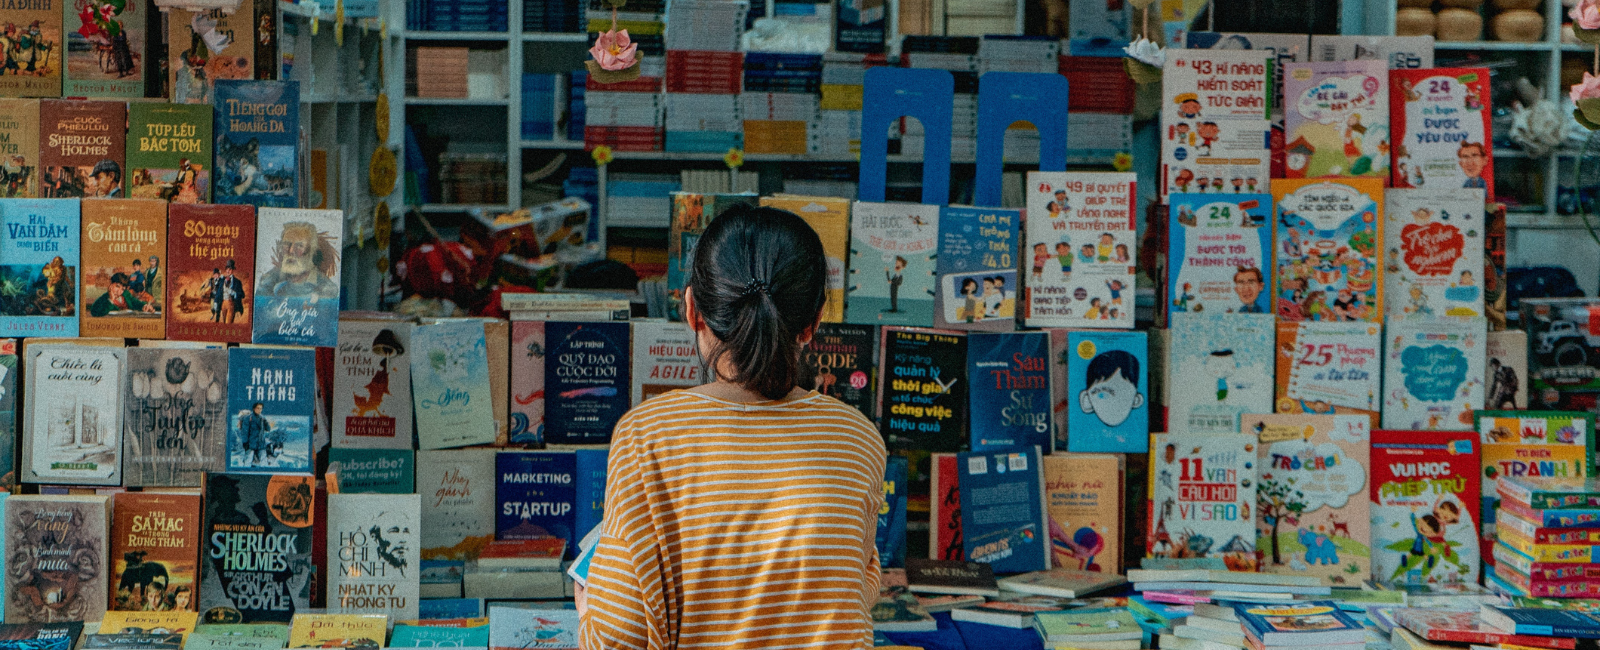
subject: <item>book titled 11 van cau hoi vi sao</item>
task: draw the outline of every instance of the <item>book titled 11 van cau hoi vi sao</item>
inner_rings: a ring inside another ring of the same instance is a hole
[[[1256,534],[1252,513],[1257,473],[1257,438],[1240,434],[1153,434],[1150,439],[1152,457],[1151,484],[1151,518],[1146,547],[1147,556],[1159,558],[1190,557],[1221,557],[1229,570],[1252,571],[1256,568],[1255,546]]]

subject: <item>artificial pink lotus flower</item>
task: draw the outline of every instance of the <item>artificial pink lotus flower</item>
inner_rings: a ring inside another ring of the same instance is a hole
[[[1575,104],[1579,103],[1586,99],[1600,98],[1600,76],[1593,75],[1585,70],[1581,83],[1571,86],[1570,91],[1570,97]]]
[[[589,51],[601,68],[608,71],[620,71],[633,67],[638,64],[637,51],[637,45],[632,43],[626,29],[618,30],[610,30],[599,33],[595,44]]]
[[[1600,0],[1580,0],[1577,5],[1573,6],[1568,15],[1579,28],[1590,30],[1600,29]]]

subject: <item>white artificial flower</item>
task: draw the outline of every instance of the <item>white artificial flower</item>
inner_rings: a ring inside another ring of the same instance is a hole
[[[1141,37],[1137,40],[1132,42],[1124,48],[1126,55],[1135,60],[1157,68],[1164,68],[1165,56],[1164,48],[1145,38]]]

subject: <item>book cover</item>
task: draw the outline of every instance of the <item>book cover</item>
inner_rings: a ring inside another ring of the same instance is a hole
[[[819,325],[811,342],[801,351],[802,378],[811,378],[814,389],[821,393],[838,399],[856,408],[869,420],[877,421],[876,406],[876,376],[878,372],[877,346],[879,334],[875,326],[823,322]]]
[[[1150,438],[1152,466],[1149,473],[1151,518],[1146,543],[1146,556],[1158,558],[1188,558],[1221,557],[1231,571],[1254,571],[1257,567],[1255,522],[1251,515],[1257,475],[1257,442],[1254,436],[1239,434],[1152,434]]]
[[[491,413],[496,439],[495,444],[509,444],[510,382],[510,325],[508,320],[492,317],[467,318],[483,327],[484,334]]]
[[[1488,331],[1486,338],[1486,355],[1487,359],[1484,406],[1488,409],[1520,410],[1528,408],[1528,341],[1527,332],[1522,330]]]
[[[254,42],[255,29],[253,23],[255,0],[242,0],[234,13],[224,13],[220,8],[196,12],[179,8],[172,9],[167,16],[167,52],[168,95],[173,103],[212,104],[214,82],[226,79],[252,79],[255,67]]]
[[[907,508],[909,503],[908,460],[905,456],[889,456],[886,461],[883,485],[883,503],[879,510],[875,542],[882,567],[901,567],[905,564],[907,541]]]
[[[1262,50],[1272,55],[1272,67],[1270,96],[1272,100],[1269,113],[1271,118],[1271,177],[1284,177],[1284,136],[1285,108],[1283,104],[1284,66],[1289,63],[1307,60],[1309,55],[1309,40],[1304,34],[1283,34],[1191,31],[1186,34],[1186,46],[1190,49],[1228,50],[1233,49]]]
[[[904,572],[904,578],[911,590],[921,593],[952,594],[973,594],[997,597],[998,588],[992,567],[989,563],[970,561],[908,558]],[[892,573],[885,572],[885,581],[892,582]]]
[[[1238,433],[1241,414],[1273,412],[1275,386],[1273,350],[1275,334],[1274,317],[1269,314],[1175,313],[1168,318],[1172,343],[1167,365],[1167,428],[1174,433]]]
[[[578,639],[579,614],[576,610],[556,609],[527,609],[512,607],[489,607],[490,627],[489,650],[524,650],[536,648],[542,650],[578,650]]]
[[[180,642],[196,629],[198,614],[191,609],[187,610],[144,611],[126,611],[120,610],[108,611],[102,619],[99,629],[99,635],[178,635]],[[192,548],[198,549],[199,514],[199,496],[191,495],[194,499],[192,516],[185,525],[193,525],[196,545]],[[199,570],[192,557],[190,564],[192,570]],[[188,592],[193,596],[192,585]]]
[[[28,370],[22,434],[22,482],[78,485],[121,485],[123,452],[122,428],[125,355],[121,348],[68,345],[37,345],[28,347],[24,367]]]
[[[128,372],[126,392],[124,484],[129,486],[200,487],[204,473],[224,471],[228,429],[227,402],[229,374],[227,350],[220,348],[199,349],[140,347],[126,349]]]
[[[228,350],[227,416],[228,432],[226,469],[230,472],[264,473],[312,472],[312,426],[317,406],[314,350],[306,348],[238,347]]]
[[[1122,639],[1135,640],[1143,636],[1138,622],[1130,612],[1121,608],[1081,608],[1081,609],[1056,612],[1040,612],[1035,615],[1038,631],[1044,636],[1047,643],[1070,647],[1076,642],[1108,641]]]
[[[383,616],[333,613],[323,614],[296,613],[292,619],[288,647],[293,648],[369,648],[375,645],[382,646],[387,636],[388,620]]]
[[[1276,205],[1275,236],[1274,311],[1282,321],[1362,321],[1381,322],[1384,314],[1382,243],[1384,239],[1383,179],[1346,179],[1335,181],[1307,179],[1274,179],[1271,186]]]
[[[229,637],[243,639],[257,639],[275,642],[274,647],[281,648],[287,644],[289,633],[289,626],[269,623],[255,624],[233,624],[207,623],[202,621],[191,636]]]
[[[188,612],[188,628],[181,630],[167,629],[168,633],[193,629],[199,568],[197,560],[201,546],[201,500],[199,494],[175,494],[151,492],[124,492],[112,496],[112,535],[110,547],[112,594],[111,610],[141,612]],[[128,633],[126,627],[137,622],[131,619],[123,619],[124,625],[113,632]],[[147,631],[144,625],[137,625],[142,633]]]
[[[1017,245],[1022,218],[1020,210],[946,205],[940,212],[936,262],[937,281],[934,310],[936,327],[974,331],[1010,331],[1015,329],[1016,308],[1020,294],[1017,279]]]
[[[1052,449],[1051,397],[1049,383],[1049,335],[1044,332],[1006,332],[1002,333],[974,333],[967,337],[967,376],[972,385],[969,392],[970,448],[975,451],[1019,450],[1034,447]]]
[[[694,251],[700,237],[711,222],[723,211],[736,205],[756,205],[756,196],[747,194],[705,194],[675,191],[672,195],[672,212],[668,230],[667,286],[672,303],[670,308],[673,320],[682,321],[681,307],[682,291],[687,285],[687,278],[693,266]]]
[[[1069,424],[1072,412],[1070,406],[1072,402],[1069,385],[1069,371],[1071,353],[1069,349],[1069,330],[1057,328],[1044,330],[1049,334],[1050,348],[1050,383],[1052,399],[1052,415],[1054,431],[1053,450],[1066,450],[1068,445]]]
[[[299,84],[295,81],[257,81],[217,78],[214,82],[214,98],[209,102],[215,107],[213,129],[215,140],[214,156],[217,172],[213,202],[226,204],[249,204],[259,207],[294,208],[299,202],[298,165],[300,134],[299,119]],[[334,251],[341,250],[339,228],[333,228]],[[277,233],[264,222],[261,231],[269,237]],[[259,258],[270,258],[269,251],[258,252]],[[339,277],[334,271],[329,277]]]
[[[1284,66],[1283,100],[1285,113],[1285,178],[1377,178],[1383,185],[1388,185],[1390,161],[1389,93],[1387,84],[1388,66],[1385,61],[1358,60],[1350,61],[1289,63]]]
[[[1526,609],[1515,607],[1500,607],[1484,604],[1479,615],[1484,621],[1497,629],[1534,636],[1558,636],[1591,639],[1600,638],[1600,616],[1590,612],[1552,609]]]
[[[339,257],[343,244],[343,212],[338,210],[310,210],[262,208],[257,210],[256,267],[252,342],[260,344],[296,345],[336,347],[341,274]]]
[[[484,546],[494,538],[497,505],[496,498],[495,450],[490,447],[452,450],[425,450],[418,452],[417,491],[422,497],[422,558],[428,560],[461,560],[476,559]]]
[[[466,627],[448,627],[428,625],[395,625],[388,647],[487,647],[490,627],[486,618],[470,620],[484,621],[480,624]],[[434,621],[423,620],[418,623],[433,623]]]
[[[1076,452],[1145,453],[1149,426],[1147,341],[1145,332],[1084,332],[1071,332],[1068,337],[1068,362],[1069,417],[1067,451]]]
[[[40,100],[0,97],[0,155],[5,155],[0,161],[0,198],[35,198],[39,196],[40,112]],[[0,81],[0,89],[5,88],[5,81]],[[11,95],[1,90],[0,95]]]
[[[911,593],[906,586],[883,586],[876,601],[872,606],[870,613],[874,630],[878,632],[930,632],[937,629],[937,623],[928,611],[921,605],[917,596]]]
[[[816,197],[780,194],[760,197],[759,205],[787,210],[804,219],[819,236],[822,242],[828,265],[828,295],[821,319],[823,323],[843,323],[845,311],[846,260],[849,256],[850,244],[850,214],[851,202],[847,199],[832,197]]]
[[[857,202],[852,205],[850,257],[846,285],[846,321],[851,323],[916,326],[928,327],[934,323],[934,302],[940,206],[908,203],[879,203]]]
[[[40,103],[40,164],[42,168],[40,195],[45,198],[123,198],[127,108],[124,102],[44,99]]]
[[[48,336],[77,337],[79,330],[76,306],[77,274],[79,259],[80,207],[76,200],[5,199],[0,202],[0,261],[0,281],[27,289],[16,295],[0,295],[0,335],[26,337]]]
[[[168,207],[168,270],[166,279],[167,337],[176,340],[250,343],[254,297],[255,241],[256,226],[255,209],[250,206],[180,204]]]
[[[129,135],[127,148],[128,190],[133,198],[158,199],[172,203],[210,203],[213,109],[208,105],[170,103],[132,102],[129,107]]]
[[[1473,432],[1426,432],[1377,430],[1371,434],[1372,579],[1392,583],[1421,584],[1477,582],[1479,574],[1478,524],[1481,520],[1479,447]]]
[[[5,536],[10,554],[6,561],[4,619],[12,623],[49,623],[98,620],[108,609],[108,529],[111,517],[109,500],[103,496],[65,496],[15,495],[5,500]]]
[[[418,558],[413,553],[420,550],[421,518],[419,494],[365,494],[333,493],[328,495],[328,533],[326,544],[329,559],[328,608],[330,613],[357,614],[383,614],[394,620],[412,619],[418,616],[419,584]]]
[[[1337,603],[1332,601],[1310,601],[1290,604],[1238,604],[1233,607],[1247,637],[1255,643],[1283,646],[1360,643],[1367,637],[1363,626],[1341,611]]]
[[[1534,411],[1478,411],[1473,414],[1481,450],[1482,475],[1480,551],[1486,564],[1494,565],[1493,543],[1497,536],[1501,480],[1522,477],[1548,477],[1581,478],[1589,475],[1593,460],[1593,417],[1582,412]]]
[[[1368,416],[1376,427],[1379,412],[1382,375],[1380,350],[1382,345],[1381,326],[1371,323],[1279,322],[1277,326],[1276,369],[1277,399],[1275,411],[1280,413],[1357,414]]]
[[[224,474],[208,474],[204,494],[205,514],[201,569],[200,606],[202,623],[289,622],[295,613],[309,609],[313,581],[311,556],[313,544],[312,513],[315,507],[314,479],[308,474]]]
[[[1500,494],[1508,499],[1535,509],[1587,508],[1600,503],[1600,480],[1578,476],[1558,476],[1525,475],[1503,477],[1497,488]]]
[[[1463,317],[1480,317],[1484,315],[1484,237],[1484,197],[1480,189],[1427,190],[1417,189],[1387,189],[1385,193],[1385,254],[1387,266],[1385,278],[1387,299],[1385,315],[1389,323],[1411,319],[1432,320],[1440,316]]]
[[[18,412],[19,398],[18,393],[20,368],[16,339],[0,339],[0,488],[15,492],[19,483],[17,468],[18,428]],[[0,558],[4,558],[4,545],[0,541]],[[0,603],[3,603],[3,591],[0,591]],[[3,506],[0,506],[0,515],[3,515]]]
[[[608,443],[615,424],[629,408],[630,370],[630,331],[628,323],[547,322],[545,327],[548,352],[546,371],[548,398],[546,403],[547,415],[546,442],[552,444],[593,444]]]
[[[1172,49],[1164,62],[1161,104],[1161,195],[1192,192],[1222,194],[1228,189],[1254,192],[1265,187],[1271,177],[1271,114],[1273,102],[1273,52],[1260,50],[1230,51],[1207,49]]]
[[[1486,321],[1481,318],[1468,319],[1406,320],[1392,323],[1387,326],[1384,365],[1384,403],[1382,416],[1384,428],[1419,430],[1469,430],[1473,423],[1473,408],[1483,404],[1484,348]]]
[[[491,404],[485,334],[480,322],[469,320],[452,320],[418,325],[413,329],[410,339],[412,349],[409,362],[416,422],[421,448],[430,449],[493,443],[496,435]]]
[[[1395,69],[1390,71],[1389,111],[1394,143],[1392,186],[1447,190],[1463,188],[1482,188],[1490,200],[1495,198],[1490,98],[1490,71],[1486,68],[1432,68],[1428,69]]]
[[[1425,640],[1460,643],[1503,644],[1555,648],[1573,648],[1577,642],[1571,638],[1552,638],[1548,635],[1521,635],[1496,628],[1485,621],[1477,611],[1452,611],[1439,609],[1401,608],[1392,612],[1396,622]]]
[[[514,320],[510,324],[510,384],[511,394],[508,439],[509,444],[543,444],[545,424],[545,322]]]
[[[879,426],[891,450],[916,450],[938,452],[957,452],[968,442],[967,427],[968,391],[967,364],[967,336],[959,331],[885,327],[881,331],[880,379],[878,383]]]
[[[960,473],[957,455],[953,453],[935,453],[930,456],[929,558],[936,560],[965,560],[964,543],[962,535],[959,481]]]
[[[575,499],[574,534],[581,541],[582,537],[599,525],[603,518],[603,514],[609,453],[608,449],[579,449],[575,452]]]
[[[415,479],[415,452],[409,449],[356,449],[333,447],[329,451],[329,471],[337,474],[340,491],[346,493],[409,494],[414,493]]]
[[[1004,452],[973,452],[959,454],[961,502],[964,553],[973,562],[987,563],[995,572],[1008,573],[1046,570],[1052,565],[1051,545],[1046,534],[1048,525],[1045,503],[1043,474],[1040,449],[1034,448]]]
[[[1252,188],[1251,193],[1230,195],[1174,194],[1169,196],[1168,248],[1168,312],[1267,314],[1273,313],[1267,285],[1272,262],[1272,196]]]
[[[81,266],[79,297],[82,308],[79,328],[81,336],[161,339],[165,337],[165,271],[167,223],[167,204],[156,200],[126,199],[95,199],[82,201]]]
[[[1116,574],[1121,570],[1125,468],[1124,457],[1118,454],[1079,454],[1058,453],[1042,458],[1053,567]]]
[[[406,351],[410,348],[413,322],[397,319],[381,319],[340,318],[338,345],[334,364],[332,418],[332,443],[334,447],[357,448],[412,449],[412,429],[411,360]]]
[[[63,26],[63,8],[48,2],[38,3],[25,3],[7,8],[6,25],[7,36],[6,73],[0,76],[0,95],[8,97],[58,97],[62,95],[63,81],[63,58],[67,50]]]
[[[496,499],[495,538],[502,540],[523,540],[544,537],[555,537],[568,541],[569,557],[576,552],[578,542],[587,531],[575,531],[576,491],[575,487],[576,461],[575,454],[568,452],[502,451],[496,454]]]
[[[1027,211],[1030,216],[1025,232],[1026,258],[1031,264],[1031,271],[1024,280],[1025,324],[1031,327],[1058,327],[1132,329],[1134,321],[1133,282],[1137,260],[1136,205],[1135,173],[1057,172],[1030,172],[1027,181]]]
[[[1256,515],[1257,547],[1262,553],[1261,572],[1318,576],[1334,584],[1358,584],[1371,574],[1371,534],[1368,478],[1370,423],[1365,416],[1293,414],[1245,414],[1241,431],[1258,439]]]
[[[632,321],[632,362],[631,403],[636,406],[644,401],[675,389],[694,387],[706,382],[694,333],[685,323],[651,319]]]
[[[85,2],[62,3],[64,44],[61,53],[65,58],[62,95],[72,97],[145,97],[146,34],[147,13],[156,9],[145,3],[99,3]]]

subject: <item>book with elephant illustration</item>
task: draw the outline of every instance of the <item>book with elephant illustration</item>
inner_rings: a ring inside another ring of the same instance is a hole
[[[142,611],[153,612],[182,611],[193,612],[197,606],[198,568],[196,560],[201,545],[200,528],[201,501],[199,494],[178,494],[147,492],[125,492],[113,496],[113,525],[111,547],[112,587],[110,609],[118,611]]]
[[[1358,415],[1250,414],[1242,416],[1241,431],[1259,439],[1256,510],[1257,546],[1262,555],[1262,572],[1320,576],[1335,584],[1358,584],[1371,573],[1370,502],[1368,496],[1368,474],[1370,425],[1367,417]]]
[[[1372,575],[1376,581],[1399,584],[1474,583],[1479,580],[1480,473],[1480,447],[1476,432],[1374,430],[1371,435]]]

